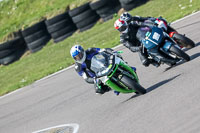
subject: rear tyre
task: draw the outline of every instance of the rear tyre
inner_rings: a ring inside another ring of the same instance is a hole
[[[177,41],[178,44],[182,46],[187,48],[191,48],[195,47],[195,43],[190,39],[183,35],[179,34],[174,34],[173,37],[175,41]]]
[[[190,59],[189,55],[185,53],[185,52],[178,48],[172,45],[170,49],[168,50],[171,52],[182,58],[187,61],[190,61]]]
[[[146,91],[141,85],[137,83],[133,80],[127,76],[125,74],[121,79],[122,82],[129,88],[136,90],[136,93],[143,94],[147,93],[146,92]]]

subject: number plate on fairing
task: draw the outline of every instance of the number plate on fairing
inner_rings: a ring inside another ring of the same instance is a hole
[[[160,37],[160,34],[156,32],[153,34],[153,39],[156,39],[154,40],[159,41]]]

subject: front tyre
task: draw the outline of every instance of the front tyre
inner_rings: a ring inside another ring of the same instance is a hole
[[[195,47],[195,43],[190,39],[183,35],[175,33],[173,36],[174,39],[180,46],[188,48],[192,48]]]
[[[146,90],[139,84],[127,76],[125,75],[121,78],[121,82],[129,88],[136,90],[137,93],[141,94],[145,94],[146,92]]]
[[[179,57],[180,57],[187,61],[190,61],[190,59],[189,55],[185,53],[185,52],[173,45],[172,45],[169,50],[172,54],[173,53]]]

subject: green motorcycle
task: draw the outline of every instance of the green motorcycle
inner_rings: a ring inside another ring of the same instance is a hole
[[[92,57],[91,62],[91,69],[96,75],[98,80],[100,80],[103,84],[108,86],[110,88],[116,92],[123,93],[131,93],[135,92],[137,94],[145,94],[146,92],[146,90],[139,84],[139,80],[137,74],[133,69],[132,67],[131,67],[124,61],[119,53],[122,53],[119,51],[111,54],[110,53],[102,52]]]

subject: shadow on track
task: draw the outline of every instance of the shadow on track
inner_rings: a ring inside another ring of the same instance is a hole
[[[198,53],[197,53],[193,55],[190,56],[191,60],[193,60],[199,57],[200,56],[200,52]]]
[[[181,75],[182,74],[179,74],[173,77],[162,81],[158,83],[153,85],[146,89],[147,90],[147,94],[148,93],[156,89],[157,88],[158,88],[163,85],[173,80]],[[136,94],[132,96],[126,100],[121,103],[124,103],[130,100],[139,96],[139,94]]]
[[[165,72],[180,65],[184,63],[186,63],[186,61],[183,61],[183,60],[179,62],[175,65],[171,67],[166,68],[163,72]],[[192,60],[192,59],[191,58],[191,60]]]
[[[124,103],[130,100],[139,96],[139,94],[135,94],[126,100],[121,103]]]
[[[197,43],[196,43],[195,47],[200,45],[200,42],[199,42]]]
[[[163,72],[165,72],[180,65],[187,62],[184,61],[182,61],[178,63],[174,66],[166,68]],[[195,54],[190,56],[190,61],[191,61],[199,57],[200,57],[200,51],[199,53],[195,53]]]
[[[196,43],[195,47],[191,48],[186,48],[182,50],[185,52],[196,47],[200,45],[200,42],[199,42],[197,43]]]
[[[154,90],[159,87],[173,80],[181,75],[182,74],[179,74],[173,77],[162,81],[148,88],[147,89],[147,93],[153,90]]]
[[[196,53],[195,54],[190,56],[190,60],[191,59],[190,61],[195,59],[196,57],[197,59],[200,55],[200,52]],[[196,44],[194,48],[198,46],[200,46],[200,42],[196,43]],[[185,49],[188,50],[190,49]],[[181,62],[181,64],[182,64],[182,63]]]

